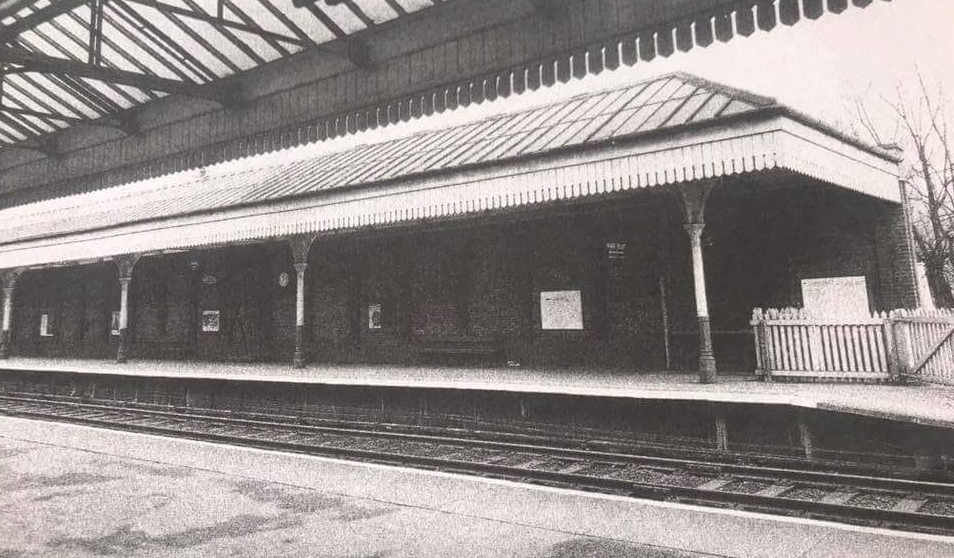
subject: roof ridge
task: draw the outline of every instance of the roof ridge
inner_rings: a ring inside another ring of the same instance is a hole
[[[767,96],[755,93],[746,89],[726,85],[720,82],[713,81],[695,74],[682,71],[676,71],[666,75],[670,77],[678,77],[698,87],[705,87],[714,91],[722,93],[730,97],[737,97],[751,104],[761,107],[779,105],[778,100],[774,97]]]

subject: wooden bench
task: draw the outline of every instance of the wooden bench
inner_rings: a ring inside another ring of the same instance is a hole
[[[413,341],[416,354],[424,361],[438,360],[475,361],[490,363],[498,363],[504,360],[505,353],[503,339],[484,339],[467,336],[414,336]]]

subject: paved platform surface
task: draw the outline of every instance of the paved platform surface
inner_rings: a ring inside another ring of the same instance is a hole
[[[645,374],[581,369],[499,368],[460,368],[427,366],[349,365],[314,365],[300,370],[282,363],[235,363],[136,361],[120,364],[111,361],[28,358],[12,358],[0,363],[0,370],[53,371],[159,377],[208,378],[229,380],[375,386],[401,386],[565,394],[646,399],[694,400],[736,403],[782,404],[844,412],[950,428],[954,428],[954,387],[923,385],[898,386],[886,385],[762,382],[745,375],[722,375],[716,384],[700,385],[695,374],[673,373]]]
[[[0,418],[0,554],[3,558],[116,556],[381,558],[385,557],[684,558],[701,556],[842,558],[863,557],[940,558],[954,556],[954,538],[913,534],[748,513],[589,494],[472,477],[342,461],[24,419]]]

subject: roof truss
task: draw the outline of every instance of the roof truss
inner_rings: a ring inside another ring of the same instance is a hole
[[[273,0],[0,0],[0,139],[0,146],[19,143],[28,148],[43,147],[36,139],[77,124],[108,126],[135,134],[135,107],[168,94],[207,99],[226,106],[242,102],[237,87],[226,88],[227,77],[306,49],[322,49],[331,54],[345,57],[357,67],[368,68],[372,64],[364,43],[350,36],[379,22],[409,13],[399,0],[326,1],[303,11]],[[385,10],[372,15],[360,7],[382,2]],[[322,44],[341,39],[347,39],[333,47]]]

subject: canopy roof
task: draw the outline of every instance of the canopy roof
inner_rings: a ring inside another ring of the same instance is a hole
[[[55,153],[56,149],[46,136],[79,123],[109,126],[133,134],[139,129],[133,109],[170,94],[204,98],[224,104],[245,100],[234,79],[264,65],[307,51],[325,51],[345,58],[357,67],[371,67],[374,62],[367,46],[380,29],[399,24],[423,12],[449,10],[479,2],[489,6],[511,4],[514,19],[530,9],[549,22],[566,16],[571,33],[555,38],[545,52],[534,54],[547,63],[506,72],[507,80],[499,79],[498,55],[470,61],[472,76],[481,76],[479,97],[508,94],[523,87],[533,88],[562,80],[645,60],[755,32],[843,11],[851,5],[865,8],[872,0],[579,0],[0,0],[0,144]],[[356,105],[382,101],[368,97]],[[458,38],[447,34],[449,44]],[[462,9],[460,18],[471,17]]]
[[[711,178],[775,168],[787,169],[887,200],[898,201],[897,161],[889,154],[842,137],[767,98],[715,84],[690,75],[672,74],[618,89],[587,94],[562,102],[483,119],[477,122],[337,151],[317,153],[314,146],[257,156],[108,189],[0,210],[0,268],[109,256],[130,251],[161,250],[340,229],[457,214]]]
[[[124,128],[124,121],[107,117],[171,93],[227,101],[228,91],[207,85],[289,55],[342,39],[441,2],[437,0],[343,0],[327,2],[280,0],[9,0],[0,3],[0,43],[0,62],[9,63],[3,78],[2,107],[0,111],[0,142],[13,143],[55,131],[75,123],[106,118],[103,123]]]

